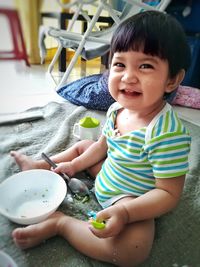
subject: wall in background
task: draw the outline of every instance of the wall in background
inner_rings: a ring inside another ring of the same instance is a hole
[[[0,7],[9,7],[10,8],[15,7],[15,5],[14,0],[0,0]]]

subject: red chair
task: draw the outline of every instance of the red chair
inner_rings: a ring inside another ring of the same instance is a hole
[[[21,26],[18,13],[17,11],[12,9],[8,9],[0,8],[0,16],[2,15],[6,17],[8,20],[10,28],[10,33],[12,38],[13,44],[13,50],[9,51],[0,51],[0,60],[25,60],[27,66],[30,66],[27,55]]]

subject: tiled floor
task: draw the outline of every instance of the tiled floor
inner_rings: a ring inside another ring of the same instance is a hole
[[[0,75],[1,79],[0,88],[0,114],[19,112],[23,111],[31,107],[40,106],[44,105],[51,101],[63,101],[63,98],[59,97],[55,91],[56,85],[52,78],[47,74],[47,69],[48,65],[31,65],[30,68],[25,65],[23,61],[0,61]],[[77,79],[83,76],[100,72],[100,65],[95,63],[91,61],[87,66],[85,71],[85,65],[83,62],[82,69],[80,64],[73,70],[68,81],[69,82]],[[59,74],[55,67],[53,74],[55,81],[58,82],[62,74]]]
[[[30,68],[26,66],[23,61],[0,61],[0,73],[1,77],[0,94],[0,113],[8,113],[19,112],[25,110],[30,107],[43,105],[49,101],[54,100],[59,100],[54,90],[54,85],[53,81],[49,78],[45,76],[45,66],[31,66]]]

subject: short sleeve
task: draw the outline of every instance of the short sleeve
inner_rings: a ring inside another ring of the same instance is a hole
[[[169,132],[155,137],[150,140],[145,146],[145,150],[148,155],[148,159],[152,167],[153,174],[155,178],[170,178],[179,176],[183,175],[187,173],[189,168],[188,159],[190,148],[191,138],[187,132]]]

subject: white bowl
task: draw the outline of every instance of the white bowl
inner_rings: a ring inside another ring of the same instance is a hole
[[[67,189],[65,182],[61,176],[53,172],[47,170],[37,169],[24,171],[15,174],[3,181],[0,185],[0,213],[12,221],[16,223],[25,225],[37,223],[42,221],[45,219],[57,209],[64,199],[66,195]]]
[[[3,267],[17,267],[17,265],[11,257],[6,253],[2,251],[0,251],[0,266]]]

